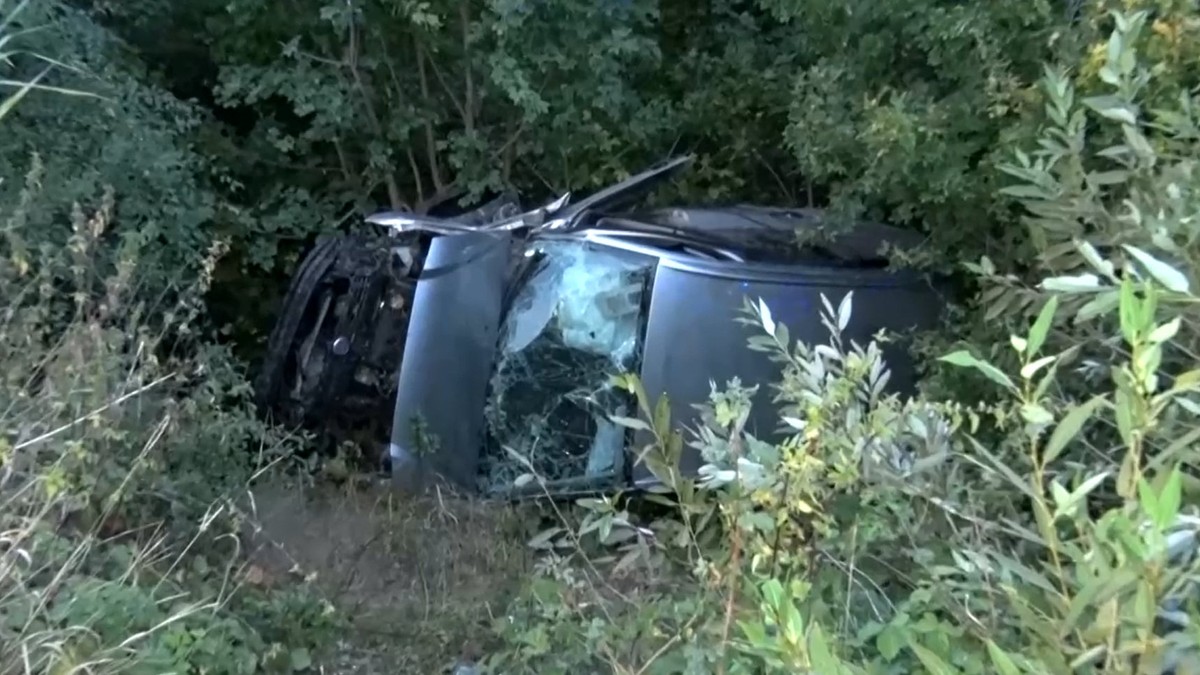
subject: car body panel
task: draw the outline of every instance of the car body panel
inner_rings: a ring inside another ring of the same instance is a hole
[[[854,293],[854,311],[846,337],[865,344],[881,327],[893,332],[934,327],[943,302],[919,273],[888,271],[884,244],[909,248],[921,235],[884,225],[866,224],[828,231],[819,210],[751,206],[670,208],[622,212],[689,164],[690,157],[667,162],[572,204],[567,195],[540,209],[483,223],[420,222],[402,214],[387,214],[392,228],[424,230],[435,235],[418,278],[398,384],[390,452],[395,483],[418,488],[430,469],[466,490],[515,496],[550,493],[558,496],[650,484],[652,475],[635,465],[632,450],[648,440],[612,422],[612,416],[636,416],[636,403],[612,382],[617,371],[638,373],[650,397],[668,396],[675,425],[690,426],[696,419],[695,405],[707,401],[712,383],[723,387],[732,377],[760,387],[748,431],[762,438],[778,437],[778,415],[770,399],[779,366],[746,345],[754,329],[736,320],[746,300],[763,300],[796,340],[822,344],[829,338],[820,320],[822,292],[835,307],[849,291]],[[912,360],[900,343],[885,346],[895,390],[911,389],[915,380]],[[699,453],[688,446],[680,468],[689,475],[701,468]]]
[[[755,329],[736,320],[746,300],[766,302],[777,321],[788,325],[793,339],[822,344],[829,338],[819,320],[822,292],[835,307],[849,291],[854,293],[854,312],[845,337],[864,345],[882,327],[893,333],[935,326],[942,302],[921,274],[830,260],[827,265],[758,263],[725,260],[718,251],[707,258],[658,246],[642,232],[626,236],[615,230],[583,230],[535,237],[519,248],[494,233],[454,235],[436,239],[418,289],[401,371],[391,450],[397,484],[423,479],[422,464],[414,462],[413,418],[420,417],[435,449],[429,467],[466,490],[515,496],[549,493],[559,496],[625,487],[646,487],[656,481],[644,466],[634,466],[632,450],[650,442],[645,433],[603,428],[608,415],[630,415],[634,403],[604,386],[617,371],[638,373],[650,397],[668,396],[675,425],[690,426],[696,422],[695,404],[706,402],[713,382],[722,387],[731,377],[760,386],[747,430],[762,439],[779,438],[777,411],[770,401],[779,366],[746,346]],[[632,292],[616,293],[621,284],[613,274],[645,273],[646,288],[637,295],[636,329],[629,323],[633,305],[613,314],[627,317],[621,325],[603,323],[595,308],[629,300]],[[553,325],[576,336],[573,352],[559,336],[560,362],[510,359],[538,339]],[[912,362],[902,340],[883,346],[892,374],[890,390],[911,390],[916,380]],[[622,332],[622,356],[604,363],[602,348],[577,344],[614,339],[603,332]],[[592,471],[602,435],[611,453],[613,433],[620,435],[619,455],[602,470]],[[702,464],[697,450],[687,447],[679,469],[693,476]],[[514,479],[531,469],[546,482],[513,487]],[[512,259],[542,256],[526,274]],[[550,447],[562,457],[562,467],[546,465]],[[497,415],[510,425],[508,433],[497,432]],[[591,325],[580,324],[584,312],[592,312]]]
[[[507,233],[477,232],[435,238],[431,244],[422,277],[416,289],[400,373],[389,449],[394,475],[399,483],[422,483],[429,468],[459,486],[473,487],[478,466],[483,410],[499,332],[505,284],[510,263],[512,239]]]
[[[736,376],[745,386],[759,385],[746,431],[759,438],[779,440],[778,413],[771,401],[780,368],[766,354],[748,349],[746,340],[762,331],[737,321],[746,300],[765,302],[776,322],[788,325],[791,340],[813,345],[826,343],[830,336],[820,321],[823,293],[835,309],[847,293],[853,292],[853,313],[843,337],[865,346],[881,327],[893,332],[933,327],[941,307],[933,288],[915,274],[871,269],[833,269],[801,266],[757,265],[663,259],[655,278],[640,375],[645,390],[652,399],[665,394],[669,401],[673,424],[691,428],[698,420],[694,405],[707,401],[713,383],[720,387]],[[916,381],[913,364],[901,340],[882,348],[892,372],[891,391],[911,390]],[[701,464],[699,453],[686,447],[679,468],[684,475],[695,475]],[[644,464],[632,467],[633,484],[643,487],[655,481]],[[652,440],[646,432],[638,432],[634,445],[640,448]]]
[[[388,446],[385,458],[398,488],[424,490],[434,474],[472,493],[564,496],[646,484],[649,477],[631,452],[645,441],[611,418],[636,416],[636,403],[613,383],[617,372],[638,374],[651,398],[668,397],[676,426],[690,426],[713,385],[722,386],[734,377],[761,387],[749,431],[771,439],[778,417],[770,396],[779,366],[746,345],[756,329],[737,320],[745,302],[762,300],[799,341],[821,344],[828,339],[820,318],[822,292],[836,305],[851,290],[856,296],[848,337],[865,343],[877,329],[934,328],[944,302],[919,273],[887,270],[894,249],[908,250],[924,241],[921,234],[880,224],[835,222],[816,209],[745,205],[648,208],[642,200],[692,162],[688,157],[673,159],[573,202],[569,193],[523,212],[515,194],[502,194],[473,211],[444,217],[386,211],[365,219],[379,227],[372,235],[343,235],[312,249],[295,275],[271,339],[256,393],[264,412],[280,412],[328,432],[326,447],[370,437]],[[893,391],[912,388],[914,363],[901,343],[885,346]],[[701,458],[688,446],[681,468],[688,474],[698,470]]]

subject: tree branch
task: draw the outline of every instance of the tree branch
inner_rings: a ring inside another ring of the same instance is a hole
[[[435,190],[440,190],[445,184],[438,157],[432,122],[427,118],[425,124],[426,150]],[[425,66],[425,53],[414,35],[414,49],[417,61],[419,80],[423,101],[427,107],[432,104],[428,78]]]
[[[360,93],[372,130],[380,141],[386,143],[388,139],[385,133],[384,128],[374,108],[372,95],[363,75],[358,67],[359,40],[355,22],[352,15],[348,27],[348,44],[346,50],[346,57],[344,62],[351,75],[356,88]],[[388,193],[392,210],[410,210],[402,196],[393,170],[385,168],[383,177]]]
[[[410,144],[405,150],[407,158],[413,177],[417,194],[417,198],[418,202],[424,202],[424,194],[423,181],[420,174],[420,170]]]
[[[473,65],[470,46],[470,13],[469,0],[460,0],[460,22],[463,57],[463,65],[465,81],[465,90],[463,106],[463,114],[464,128],[469,134],[474,132],[478,104],[476,99],[473,75]]]
[[[456,96],[446,77],[434,58],[429,57],[427,51],[422,50],[428,60],[429,64],[432,68],[435,77],[463,120],[465,125],[469,117],[469,113],[462,103]]]

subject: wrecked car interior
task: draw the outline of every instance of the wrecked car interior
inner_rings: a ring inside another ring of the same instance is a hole
[[[271,339],[258,391],[260,402],[289,423],[372,434],[382,443],[396,486],[417,490],[436,475],[470,492],[502,496],[547,491],[561,495],[644,486],[654,480],[630,452],[647,441],[610,419],[632,414],[635,403],[612,383],[615,373],[637,373],[651,397],[668,396],[673,420],[686,427],[695,417],[694,405],[708,399],[711,376],[719,385],[732,378],[761,385],[748,431],[766,438],[776,433],[770,388],[776,369],[762,354],[745,349],[749,329],[735,320],[746,299],[765,302],[798,340],[825,341],[818,316],[822,294],[834,303],[853,291],[856,311],[846,335],[862,343],[883,328],[896,335],[936,326],[942,304],[933,284],[916,270],[894,268],[890,253],[920,245],[920,235],[887,225],[862,223],[850,228],[829,226],[819,210],[754,206],[642,208],[648,195],[691,163],[683,156],[575,202],[569,194],[523,212],[514,197],[503,196],[459,217],[441,218],[386,212],[367,218],[378,232],[322,239],[298,269]],[[913,366],[903,340],[885,346],[895,390],[913,386]],[[542,479],[538,485],[513,485],[530,468]],[[681,470],[694,473],[700,461],[684,454]]]

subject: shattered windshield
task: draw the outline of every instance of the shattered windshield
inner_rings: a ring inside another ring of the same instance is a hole
[[[624,443],[624,430],[609,421],[609,415],[628,415],[626,396],[612,387],[612,374],[637,370],[643,330],[646,300],[655,259],[578,241],[544,242],[531,252],[531,269],[523,278],[501,328],[496,364],[485,414],[487,434],[482,465],[483,488],[492,490],[508,488],[525,469],[506,448],[530,460],[539,476],[547,480],[605,476],[620,470]]]

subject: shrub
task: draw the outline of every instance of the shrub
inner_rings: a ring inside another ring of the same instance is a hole
[[[26,234],[35,248],[43,244],[64,247],[71,233],[71,205],[93,201],[109,187],[120,195],[121,218],[111,224],[106,236],[141,248],[139,275],[130,281],[146,301],[160,298],[168,285],[178,282],[181,269],[191,274],[211,243],[213,230],[235,219],[213,190],[220,176],[215,166],[197,151],[196,137],[205,119],[200,108],[179,100],[152,81],[135,53],[91,17],[83,4],[48,0],[8,0],[0,6],[0,24],[5,35],[5,78],[7,82],[37,80],[36,85],[4,118],[5,143],[0,148],[0,199],[9,204],[17,201],[30,155],[38,152],[42,163],[43,189],[26,195]],[[113,265],[111,246],[97,252],[106,265]],[[225,227],[226,237],[239,234]]]
[[[1200,662],[1200,644],[1194,630],[1200,563],[1200,514],[1196,510],[1195,395],[1200,386],[1194,347],[1195,214],[1196,100],[1187,91],[1147,122],[1138,104],[1150,78],[1137,56],[1146,13],[1115,13],[1103,77],[1112,89],[1076,103],[1073,84],[1053,69],[1042,78],[1049,118],[1034,154],[1019,153],[1003,170],[1021,181],[1004,192],[1020,200],[1043,256],[1034,263],[1045,280],[1029,287],[984,262],[973,269],[1033,309],[1032,321],[1001,345],[948,352],[942,363],[970,371],[984,403],[881,394],[888,372],[876,344],[844,344],[839,335],[854,313],[852,296],[826,301],[822,317],[831,337],[826,345],[795,344],[764,304],[747,303],[745,321],[759,329],[749,347],[769,353],[783,371],[774,391],[787,439],[774,445],[745,433],[751,389],[736,381],[714,391],[697,430],[687,437],[672,428],[664,401],[654,402],[631,377],[622,379],[640,401],[641,417],[624,424],[653,431],[656,440],[640,457],[665,486],[644,498],[669,510],[655,519],[624,498],[583,500],[576,514],[531,542],[545,551],[542,572],[498,631],[502,645],[490,664],[496,672],[747,673],[1184,673]],[[699,449],[707,462],[696,479],[682,479],[674,469],[685,442]],[[1123,140],[1093,153],[1092,138]]]
[[[276,594],[247,587],[234,531],[239,517],[233,496],[248,483],[257,465],[286,456],[287,438],[252,416],[246,383],[226,352],[195,340],[193,329],[218,247],[184,267],[200,271],[162,312],[133,289],[142,272],[137,238],[127,238],[114,248],[106,237],[115,217],[115,194],[109,189],[92,209],[74,203],[61,246],[43,235],[45,163],[35,156],[30,171],[0,215],[0,293],[7,301],[0,317],[0,504],[0,673],[286,672],[310,666],[311,650],[323,646],[337,620],[328,605],[302,589]],[[43,85],[42,77],[25,83],[0,102],[0,123],[8,125],[19,100]],[[0,49],[7,45],[14,12],[30,6],[25,1],[0,10]]]

